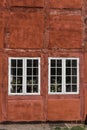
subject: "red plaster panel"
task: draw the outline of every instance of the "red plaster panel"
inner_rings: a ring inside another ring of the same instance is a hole
[[[11,101],[12,100],[8,101],[8,121],[39,121],[43,120],[43,105],[42,101],[27,100],[20,100],[22,101],[18,100],[13,100]]]
[[[48,117],[47,116],[48,120],[56,121],[57,120],[61,120],[59,121],[63,120],[70,121],[76,120],[80,120],[81,119],[80,116],[80,100],[76,99],[70,99],[72,100],[68,99],[64,100],[65,99],[51,99],[53,100],[49,100],[48,103],[48,113],[47,111]]]
[[[44,0],[8,0],[10,6],[27,6],[30,7],[28,6],[33,7],[43,7],[44,5]]]
[[[53,8],[81,8],[82,6],[83,0],[49,0],[50,2],[50,7]]]
[[[82,44],[82,23],[81,16],[77,15],[59,14],[61,15],[50,15],[50,30],[49,39],[50,37],[49,44],[49,48],[81,48]]]
[[[32,11],[27,13],[26,11],[26,13],[22,12],[16,13],[15,12],[11,13],[9,20],[9,21],[8,25],[9,23],[10,36],[10,40],[7,46],[10,48],[27,48],[25,49],[30,48],[42,48],[43,46],[43,38],[44,22],[44,18],[43,11],[39,10],[41,11]]]
[[[0,0],[0,6],[5,6],[6,2],[6,0]]]

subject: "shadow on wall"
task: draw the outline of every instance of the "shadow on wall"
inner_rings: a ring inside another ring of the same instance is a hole
[[[84,124],[86,124],[87,126],[87,113],[86,115]]]

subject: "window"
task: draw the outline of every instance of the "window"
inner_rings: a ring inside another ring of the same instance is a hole
[[[32,94],[40,94],[40,58],[9,58],[9,94],[13,94],[14,95],[19,94],[17,95],[25,94],[23,95]]]
[[[49,94],[78,94],[79,92],[79,59],[77,58],[49,58]]]

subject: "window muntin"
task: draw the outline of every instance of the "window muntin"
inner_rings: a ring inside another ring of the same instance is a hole
[[[26,94],[24,95],[31,94],[29,95],[34,94],[40,94],[40,58],[9,58],[9,94],[13,94],[14,95],[19,94],[17,95]]]
[[[65,94],[63,93],[67,94],[65,93],[70,94],[74,94],[79,93],[79,59],[77,58],[49,58],[49,94],[56,94],[54,93],[58,94],[56,93],[63,94],[61,93]]]

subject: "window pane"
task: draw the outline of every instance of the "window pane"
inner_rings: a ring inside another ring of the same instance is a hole
[[[66,68],[66,75],[71,75],[71,68]]]
[[[27,93],[32,93],[32,85],[27,85]]]
[[[57,77],[57,83],[61,84],[62,82],[62,77]]]
[[[77,75],[77,68],[72,68],[72,75]]]
[[[55,67],[56,65],[56,60],[51,60],[51,67]]]
[[[51,83],[54,84],[55,84],[56,78],[57,77],[51,77]]]
[[[11,87],[11,93],[16,93],[16,87],[17,86],[13,85]]]
[[[38,84],[38,77],[33,77],[33,84]]]
[[[19,68],[17,70],[17,74],[18,76],[22,76],[23,75],[22,70],[23,69]]]
[[[77,67],[77,60],[72,60],[72,67]]]
[[[11,84],[16,84],[16,77],[12,77],[11,82]]]
[[[66,60],[66,67],[71,67],[71,60]]]
[[[32,75],[32,68],[27,68],[27,75]]]
[[[38,67],[38,60],[33,60],[33,67]]]
[[[27,63],[27,67],[32,67],[32,60],[29,60],[28,58]]]
[[[54,92],[55,92],[55,85],[51,85],[51,90],[49,91]]]
[[[22,60],[17,60],[17,65],[18,67],[22,67],[22,63],[23,65]]]
[[[28,85],[33,83],[32,78],[33,77],[27,77],[27,83]]]
[[[17,85],[17,93],[22,93],[22,86]]]
[[[77,85],[72,85],[72,92],[77,92]]]
[[[62,68],[57,68],[57,75],[62,75]]]
[[[33,87],[33,91],[34,93],[38,92],[38,85],[34,85]]]
[[[71,77],[66,77],[66,84],[69,83],[71,83]]]
[[[62,92],[62,86],[61,85],[57,85],[57,92]]]
[[[61,67],[62,65],[62,61],[61,60],[57,60],[57,67]]]
[[[22,84],[22,77],[17,77],[17,84]]]
[[[16,60],[13,60],[12,58],[11,63],[11,67],[16,67]]]
[[[77,83],[77,77],[74,77],[73,75],[72,79],[72,83]]]
[[[11,68],[11,75],[16,76],[16,68]]]
[[[38,68],[33,68],[33,75],[38,75]]]
[[[51,75],[56,75],[56,69],[55,68],[51,68]]]
[[[66,85],[66,92],[71,92],[71,85]]]

